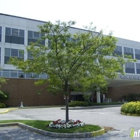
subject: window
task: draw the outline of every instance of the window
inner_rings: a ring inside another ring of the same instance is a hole
[[[32,78],[32,73],[26,73],[26,78]]]
[[[140,60],[140,50],[139,49],[135,49],[135,58],[139,60]]]
[[[40,74],[40,78],[42,79],[46,79],[47,78],[47,74],[43,73],[45,74]]]
[[[0,41],[1,43],[2,31],[2,27],[0,25]]]
[[[16,57],[20,59],[24,59],[24,50],[20,50],[16,49],[5,48],[5,54],[4,63],[7,64],[8,64],[8,62],[11,56],[12,57]]]
[[[25,73],[22,71],[18,71],[18,77],[21,78],[25,78]]]
[[[140,74],[140,63],[136,63],[136,70],[137,74]]]
[[[129,62],[125,64],[125,72],[128,73],[135,73],[135,68],[134,63],[130,62]]]
[[[9,77],[14,78],[18,78],[18,74],[16,70],[11,70],[11,74],[10,72],[11,76]]]
[[[5,42],[10,43],[20,44],[24,44],[24,30],[19,29],[11,28],[6,27],[6,33],[5,38]]]
[[[0,49],[0,64],[1,62],[1,47]]]
[[[117,46],[114,51],[114,55],[118,55],[122,56],[122,47],[121,46]]]
[[[42,45],[45,45],[45,40],[42,40],[41,38],[45,35],[38,32],[30,31],[28,31],[28,44],[29,46],[31,42],[35,43],[36,42],[40,39],[40,41],[39,43]]]
[[[8,78],[10,77],[10,73],[9,70],[3,70],[3,77]]]
[[[124,47],[124,55],[132,56],[130,57],[134,58],[133,55],[133,49],[132,48]],[[128,56],[124,56],[126,57]]]

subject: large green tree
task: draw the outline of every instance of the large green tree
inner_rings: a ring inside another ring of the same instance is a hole
[[[2,77],[0,77],[0,87],[1,89],[2,84],[6,84],[6,79]],[[7,98],[7,95],[0,89],[0,99],[3,98]]]
[[[90,87],[101,87],[107,85],[106,78],[115,78],[117,75],[117,71],[123,71],[122,66],[125,62],[123,58],[118,56],[114,57],[113,53],[116,46],[116,39],[110,34],[104,36],[102,32],[95,32],[91,25],[84,30],[73,32],[75,30],[70,26],[74,26],[75,22],[73,21],[67,22],[69,23],[57,21],[55,24],[48,22],[42,26],[39,27],[41,33],[45,35],[38,42],[34,43],[27,47],[27,51],[31,53],[32,58],[24,61],[17,58],[11,59],[11,63],[17,67],[17,68],[29,73],[32,72],[39,74],[44,73],[48,75],[48,79],[39,79],[35,84],[46,84],[47,90],[55,93],[59,92],[64,94],[65,98],[66,112],[66,121],[70,120],[69,119],[68,99],[70,94],[70,89],[80,89],[81,91],[85,91],[90,89]],[[41,45],[42,40],[46,40],[47,43],[45,45]]]

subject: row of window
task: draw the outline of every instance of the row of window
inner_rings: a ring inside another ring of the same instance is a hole
[[[9,43],[22,44],[24,45],[24,30],[12,28],[6,27],[5,42]],[[117,46],[114,52],[114,54],[116,54],[122,56],[123,54],[122,52],[124,51],[124,57],[129,55],[130,56],[133,58],[134,58],[134,50],[131,48],[119,46]],[[45,35],[38,32],[32,31],[28,31],[28,44],[29,46],[31,42],[35,42],[34,43],[38,41],[38,39],[40,39]],[[136,59],[140,60],[140,51],[139,49],[135,49],[135,59]],[[2,27],[0,25],[0,43],[1,41],[2,31]],[[45,40],[40,40],[40,42],[39,43],[43,45],[45,45]],[[73,41],[71,37],[70,39],[67,40]],[[50,44],[51,44],[49,40],[48,44],[51,46]],[[123,51],[121,50],[124,49]]]
[[[25,32],[24,30],[12,28],[6,27],[5,30],[5,42],[8,43],[20,44],[24,45]],[[32,31],[28,31],[28,44],[29,46],[31,42],[36,42],[44,36],[45,35],[38,32]],[[0,25],[0,43],[1,41],[2,31],[2,27]],[[39,43],[43,45],[45,45],[45,40],[41,40]]]
[[[114,54],[116,54],[122,56],[123,55],[122,51],[123,53],[122,49],[124,49],[124,57],[127,57],[128,55],[132,57],[133,59],[134,57],[134,50],[135,52],[135,59],[136,59],[140,60],[140,50],[138,49],[132,50],[134,49],[126,47],[118,46],[117,46],[114,52]]]
[[[20,59],[23,59],[24,61],[24,50],[18,49],[5,48],[4,63],[4,64],[8,64],[10,57],[16,57]],[[136,73],[139,74],[140,74],[140,63],[136,63],[136,67],[134,63],[130,62],[128,63],[126,63],[125,66],[125,73],[135,73],[135,66],[136,68]],[[32,57],[31,52],[26,53],[28,54],[27,57],[28,59],[32,59]],[[0,63],[1,61],[1,47],[0,49]]]
[[[38,75],[34,73],[25,73],[21,71],[15,70],[0,70],[0,77],[9,78],[22,78],[31,79],[32,78],[37,79],[41,78],[42,79],[46,79],[47,77],[47,75],[45,74],[40,74]]]
[[[9,64],[10,57],[18,57],[16,58],[24,60],[24,50],[18,49],[5,48],[5,52],[4,55],[5,53],[4,58],[4,64]],[[32,52],[28,52],[27,55],[27,59],[33,59]],[[1,58],[1,47],[0,49],[0,60]],[[0,62],[1,64],[1,60]]]

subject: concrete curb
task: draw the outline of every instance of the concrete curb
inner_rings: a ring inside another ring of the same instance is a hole
[[[140,114],[134,114],[121,112],[122,115],[131,116],[133,116],[140,117]]]
[[[51,132],[35,128],[31,126],[26,125],[21,123],[16,122],[14,123],[6,123],[0,124],[0,127],[14,126],[16,125],[22,128],[27,129],[34,132],[47,136],[59,138],[87,138],[97,136],[105,133],[105,132],[104,128],[101,128],[101,130],[97,131],[82,133],[59,133]]]
[[[121,107],[123,105],[121,104],[119,105],[107,105],[93,106],[84,107],[80,106],[74,107],[69,107],[69,110],[74,110],[87,109],[96,109],[103,108],[116,107]],[[65,107],[60,108],[63,110],[65,110]]]
[[[9,109],[4,109],[4,111],[0,111],[0,114],[4,114],[9,112],[10,111],[19,109],[17,108],[11,108]]]

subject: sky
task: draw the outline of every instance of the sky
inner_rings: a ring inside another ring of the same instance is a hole
[[[72,20],[76,21],[76,23],[75,27],[79,28],[83,28],[85,26],[89,26],[91,22],[93,22],[93,26],[96,26],[96,31],[100,31],[102,29],[104,33],[104,34],[108,34],[110,31],[113,32],[113,36],[132,40],[140,42],[140,0],[0,0],[0,13],[8,14],[18,16],[34,19],[45,21],[49,21],[54,22],[57,20],[64,21],[66,22]]]

